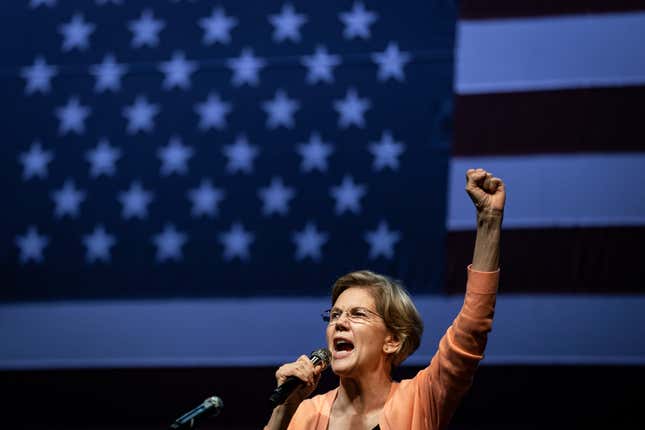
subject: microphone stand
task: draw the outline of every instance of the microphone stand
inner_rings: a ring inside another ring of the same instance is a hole
[[[194,429],[200,421],[208,417],[217,416],[221,411],[223,407],[223,403],[221,399],[215,395],[206,399],[202,404],[178,418],[169,428],[169,430],[177,430]]]

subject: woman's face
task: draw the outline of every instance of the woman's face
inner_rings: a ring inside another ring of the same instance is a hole
[[[335,310],[336,318],[332,318],[326,332],[327,340],[329,349],[332,353],[332,369],[338,376],[353,377],[358,377],[362,374],[382,370],[381,367],[386,368],[389,374],[389,365],[384,348],[387,340],[390,336],[383,320],[376,312],[375,300],[367,288],[354,287],[346,290],[340,295],[334,304],[332,314]]]

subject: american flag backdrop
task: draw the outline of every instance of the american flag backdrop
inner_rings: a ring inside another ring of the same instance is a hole
[[[6,192],[2,228],[2,302],[54,300],[302,295],[326,295],[331,281],[347,270],[368,267],[407,280],[411,291],[438,292],[441,287],[447,180],[452,111],[453,42],[456,12],[450,2],[406,2],[406,7],[391,2],[175,1],[33,1],[3,4],[2,35],[3,138],[1,167]]]
[[[1,369],[100,366],[278,365],[324,344],[319,312],[328,305],[329,283],[349,270],[367,268],[402,279],[412,293],[427,326],[421,346],[405,363],[424,366],[434,354],[438,340],[460,307],[474,239],[474,209],[463,191],[465,169],[482,166],[505,180],[508,192],[502,239],[500,294],[485,364],[644,364],[645,346],[637,329],[645,325],[644,269],[645,201],[641,184],[645,163],[645,50],[645,8],[637,1],[561,2],[460,1],[459,12],[451,1],[414,2],[360,1],[309,2],[255,1],[33,1],[3,4],[0,29],[3,138],[0,165],[4,188],[1,237],[0,337],[6,340],[0,355]]]
[[[645,164],[645,6],[641,0],[490,1],[282,0],[13,0],[0,5],[0,173],[2,178],[0,243],[0,383],[7,395],[1,400],[16,428],[162,428],[206,396],[221,395],[227,408],[209,426],[240,429],[261,427],[270,413],[263,410],[276,367],[326,344],[320,312],[329,306],[330,282],[350,270],[367,268],[401,279],[410,290],[426,326],[420,347],[403,365],[426,367],[463,302],[467,264],[472,260],[475,224],[474,207],[463,191],[465,169],[482,166],[505,180],[508,192],[502,233],[500,285],[493,328],[475,384],[451,423],[456,428],[579,427],[612,415],[610,428],[635,416],[635,400],[642,397],[645,313],[645,194],[642,187]],[[412,376],[419,368],[398,369]]]

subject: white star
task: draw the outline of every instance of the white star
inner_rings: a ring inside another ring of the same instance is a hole
[[[239,135],[233,144],[224,146],[222,151],[228,159],[227,170],[230,173],[242,172],[248,174],[253,172],[253,164],[254,158],[258,155],[259,151],[256,145],[249,144],[245,136]]]
[[[198,68],[196,63],[191,61],[187,61],[183,52],[174,52],[171,60],[166,62],[162,62],[159,68],[165,75],[163,86],[164,89],[171,89],[177,87],[184,89],[188,89],[190,86],[190,75]]]
[[[143,46],[156,47],[159,42],[159,33],[165,26],[164,21],[160,19],[156,21],[151,10],[147,9],[142,12],[140,19],[128,22],[128,27],[133,33],[133,38],[131,44],[133,48],[138,48]]]
[[[42,5],[43,6],[52,7],[56,5],[56,0],[30,0],[29,8],[34,9]]]
[[[238,57],[227,60],[227,66],[233,70],[232,83],[235,86],[240,86],[246,83],[251,86],[257,86],[259,83],[259,71],[266,65],[265,61],[258,57],[255,57],[252,50],[246,47]]]
[[[328,234],[318,231],[316,226],[313,222],[308,222],[302,231],[293,232],[292,239],[296,245],[295,260],[300,261],[308,257],[318,263],[321,259],[321,247],[328,241]]]
[[[360,200],[365,194],[367,190],[367,186],[359,184],[356,184],[351,176],[344,176],[342,183],[338,186],[332,187],[330,191],[331,196],[336,200],[335,211],[338,216],[347,210],[356,214],[361,212]]]
[[[213,187],[212,183],[208,180],[202,180],[200,187],[189,190],[186,194],[192,203],[191,215],[194,217],[198,217],[204,215],[210,217],[214,217],[218,215],[219,209],[218,205],[225,198],[225,193],[221,189]]]
[[[87,106],[81,105],[77,97],[74,96],[70,98],[65,106],[60,107],[55,110],[57,116],[60,122],[59,127],[59,134],[64,135],[71,131],[72,131],[80,135],[85,132],[84,120],[91,114],[91,109]]]
[[[249,253],[249,247],[254,240],[254,235],[250,232],[245,230],[244,226],[237,222],[232,225],[230,230],[219,235],[219,240],[224,247],[224,251],[223,256],[226,261],[229,261],[237,257],[241,260],[248,260],[250,256]]]
[[[137,96],[133,104],[124,108],[123,111],[123,115],[128,119],[127,132],[129,134],[135,134],[140,131],[148,132],[152,132],[154,128],[154,117],[160,110],[159,105],[149,103],[144,96]]]
[[[299,42],[301,38],[300,35],[300,27],[307,22],[307,17],[303,14],[297,14],[291,4],[284,4],[279,14],[270,15],[268,19],[274,28],[273,36],[273,40],[278,43],[288,39],[294,42]]]
[[[390,259],[394,256],[394,245],[400,240],[401,234],[397,231],[390,231],[386,222],[381,220],[376,230],[366,232],[364,239],[368,242],[370,247],[369,256],[370,259],[375,259],[380,256]]]
[[[315,53],[310,56],[303,56],[301,63],[308,68],[307,78],[307,83],[312,84],[319,82],[334,83],[333,68],[342,63],[339,55],[330,55],[324,46],[317,46]]]
[[[356,92],[353,88],[349,88],[344,99],[334,101],[334,109],[340,114],[338,122],[340,128],[347,128],[352,125],[362,128],[365,126],[364,115],[366,110],[372,106],[368,98],[359,98]]]
[[[268,187],[260,188],[258,195],[263,202],[263,214],[266,216],[276,213],[280,215],[286,215],[289,210],[289,200],[294,197],[295,193],[293,188],[284,185],[281,178],[274,177]]]
[[[51,88],[51,80],[57,73],[57,67],[48,65],[43,56],[37,56],[34,60],[33,66],[23,67],[21,70],[21,77],[26,80],[25,94],[29,95],[39,91],[43,93],[48,93]]]
[[[292,128],[294,124],[293,116],[298,109],[300,105],[298,101],[294,99],[290,99],[286,93],[282,89],[278,89],[273,99],[265,102],[262,105],[264,110],[268,115],[266,123],[267,128],[274,129],[280,126],[283,126],[287,128]]]
[[[47,151],[43,150],[39,141],[34,141],[30,147],[28,152],[24,152],[19,155],[19,159],[23,166],[23,180],[28,180],[33,177],[46,178],[48,173],[48,164],[53,159],[53,155],[52,151]]]
[[[62,188],[51,193],[51,197],[54,201],[56,206],[55,211],[55,215],[58,219],[68,214],[72,218],[76,218],[79,213],[79,205],[85,200],[86,194],[84,191],[76,188],[74,182],[68,179],[64,183]]]
[[[210,45],[219,42],[223,44],[227,44],[231,41],[230,32],[238,23],[237,19],[231,16],[227,16],[224,10],[218,7],[213,9],[211,16],[199,19],[199,23],[204,31],[203,44]]]
[[[109,262],[111,259],[110,249],[116,242],[115,237],[107,233],[102,225],[98,225],[91,234],[83,236],[83,243],[86,248],[86,261],[91,264],[97,261]]]
[[[339,17],[345,26],[343,34],[346,39],[359,38],[367,39],[371,37],[370,30],[370,25],[374,23],[378,18],[378,14],[374,12],[366,10],[362,2],[355,2],[351,11],[349,12],[340,13]]]
[[[204,131],[212,128],[221,130],[226,128],[226,115],[232,111],[232,104],[224,101],[220,99],[219,95],[215,93],[210,93],[206,101],[196,104],[194,109],[200,117],[199,128]]]
[[[122,211],[122,216],[124,219],[128,219],[132,217],[137,217],[141,219],[146,219],[148,214],[147,209],[147,205],[153,200],[154,194],[142,188],[139,182],[135,181],[130,186],[129,190],[119,193],[118,198],[123,206]]]
[[[89,37],[93,32],[95,28],[94,24],[87,22],[85,22],[82,14],[76,13],[69,22],[59,26],[59,31],[64,37],[62,48],[63,52],[66,52],[76,48],[80,50],[86,50],[89,46]]]
[[[411,59],[411,55],[407,52],[400,51],[397,44],[391,41],[384,52],[374,53],[372,56],[373,61],[379,66],[378,75],[378,79],[381,81],[385,81],[391,78],[400,81],[404,81],[405,79],[403,68]]]
[[[309,172],[316,169],[322,172],[327,171],[327,158],[334,152],[333,145],[323,142],[318,132],[313,132],[310,136],[308,143],[302,143],[297,145],[297,151],[302,157],[302,161],[300,167],[302,172]]]
[[[168,260],[180,261],[183,257],[181,248],[185,243],[187,239],[187,234],[177,231],[175,227],[171,224],[166,224],[163,231],[153,237],[153,241],[157,248],[156,259],[159,263]]]
[[[24,236],[16,236],[15,243],[20,248],[20,261],[22,265],[30,260],[37,262],[41,262],[43,258],[43,250],[49,242],[48,236],[39,235],[37,229],[31,225]]]
[[[86,152],[86,160],[91,164],[90,171],[90,175],[95,178],[101,175],[113,176],[115,172],[115,164],[121,155],[121,151],[117,147],[112,147],[107,139],[104,138],[100,140],[95,148]]]
[[[161,148],[157,151],[157,155],[162,161],[160,172],[162,176],[168,176],[173,173],[181,174],[186,174],[188,169],[187,164],[188,160],[193,156],[194,152],[192,148],[183,144],[180,138],[176,136],[171,137],[167,146]]]
[[[109,90],[116,91],[120,90],[121,86],[121,78],[127,71],[127,66],[115,62],[114,55],[110,54],[105,55],[102,63],[91,66],[90,69],[96,80],[94,88],[95,92],[101,92]]]
[[[377,171],[383,170],[384,168],[389,167],[393,170],[398,170],[399,165],[399,161],[398,157],[405,151],[405,144],[394,141],[390,131],[386,130],[382,134],[380,142],[371,142],[369,146],[369,150],[372,154],[374,156],[373,169]]]

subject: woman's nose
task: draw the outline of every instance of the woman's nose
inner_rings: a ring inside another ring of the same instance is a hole
[[[349,318],[347,313],[344,312],[335,322],[336,329],[347,330],[349,322]]]

